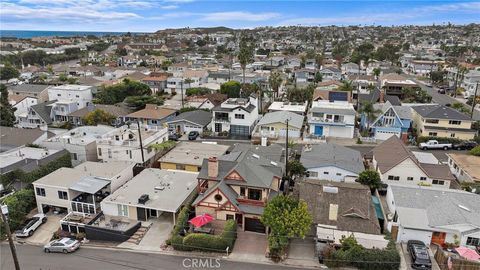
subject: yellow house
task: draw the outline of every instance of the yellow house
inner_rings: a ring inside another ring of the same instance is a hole
[[[163,156],[158,160],[160,164],[160,168],[164,169],[183,170],[193,172],[199,172],[201,168],[203,160],[210,157],[215,156],[220,156],[226,153],[229,146],[216,144],[207,143],[189,142],[185,141],[177,144],[173,149]]]
[[[453,138],[464,140],[470,140],[474,138],[476,132],[472,128],[472,120],[466,115],[456,110],[446,106],[440,105],[421,105],[412,107],[413,126],[417,131],[417,136],[429,136]]]
[[[278,111],[274,112],[270,112],[264,115],[257,124],[254,130],[253,137],[262,137],[273,138],[286,137],[286,133],[287,127],[286,125],[287,119],[289,123],[288,128],[289,134],[289,138],[299,138],[301,133],[301,129],[303,125],[304,116],[292,112],[286,111]]]

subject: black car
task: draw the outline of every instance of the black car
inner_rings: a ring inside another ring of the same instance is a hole
[[[438,89],[438,93],[441,94],[446,94],[446,90],[444,89]]]
[[[407,243],[407,248],[409,252],[412,261],[410,266],[414,269],[431,269],[432,265],[428,250],[426,246],[422,241],[414,240],[409,240]]]
[[[192,132],[189,132],[188,136],[188,140],[196,140],[199,135],[199,132],[195,131],[190,131]]]
[[[476,142],[472,141],[463,141],[463,142],[455,144],[453,144],[452,148],[458,150],[470,150],[477,146],[478,144]]]
[[[180,135],[176,133],[172,133],[174,134],[169,134],[168,139],[174,141],[178,141],[178,140],[180,137]]]

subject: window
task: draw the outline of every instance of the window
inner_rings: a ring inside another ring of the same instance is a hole
[[[68,200],[68,196],[67,192],[63,191],[58,191],[58,196],[59,198],[64,200]]]
[[[324,175],[328,175],[330,173],[325,171],[323,173]]]
[[[254,189],[248,189],[248,199],[253,200],[261,200],[262,190]]]
[[[309,173],[309,177],[318,177],[318,172],[311,171],[307,172]]]
[[[98,148],[98,156],[102,156],[102,152],[101,148]]]
[[[215,201],[220,202],[221,202],[223,198],[220,194],[216,194],[214,197]]]
[[[176,169],[179,170],[185,170],[185,165],[183,164],[176,164]]]
[[[455,133],[452,133],[451,132],[450,137],[454,138],[455,137]]]
[[[389,180],[399,181],[399,176],[395,176],[389,175],[388,177],[388,181]]]
[[[450,120],[449,123],[451,125],[461,125],[461,121],[455,120]]]
[[[117,205],[118,209],[118,214],[119,216],[123,216],[127,217],[128,215],[128,206],[126,205],[119,205],[121,204]]]
[[[78,158],[77,153],[72,153],[72,159],[74,160],[78,160]]]
[[[46,196],[45,189],[43,188],[36,188],[36,193],[38,196],[42,196],[44,197]]]
[[[245,115],[243,114],[235,114],[235,119],[245,119]]]
[[[60,95],[62,94],[57,94],[58,97],[62,96]]]
[[[420,177],[420,181],[426,181],[426,177]]]
[[[439,120],[437,119],[426,119],[425,122],[426,123],[438,124],[439,122]]]
[[[76,95],[76,98],[79,98],[79,95]]]
[[[336,173],[337,176],[341,176],[343,174],[339,173]]]
[[[429,132],[429,136],[436,137],[437,136],[437,132]]]
[[[408,182],[409,181],[413,181],[413,177],[407,177]]]
[[[240,196],[245,196],[246,192],[245,191],[245,187],[240,187]]]
[[[467,237],[466,244],[466,245],[471,246],[480,246],[480,238],[471,237]]]
[[[444,185],[445,181],[441,180],[432,180],[432,184],[437,185]]]
[[[234,219],[234,215],[228,214],[226,214],[226,220],[233,220]]]

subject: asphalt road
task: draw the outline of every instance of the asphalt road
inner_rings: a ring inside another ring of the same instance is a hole
[[[217,260],[214,258],[201,258],[207,265],[203,267],[194,266],[195,258],[198,262],[199,258],[168,255],[139,253],[134,252],[91,248],[81,248],[74,253],[69,254],[55,253],[47,254],[43,252],[41,247],[26,245],[17,245],[17,249],[21,270],[94,270],[98,269],[105,270],[125,270],[129,269],[152,270],[202,269],[219,269],[240,270],[247,269],[251,270],[262,269],[270,270],[277,269],[303,269],[284,266],[227,261],[222,259]],[[0,269],[5,270],[15,269],[13,263],[9,248],[7,244],[3,243],[0,246]]]
[[[444,94],[440,94],[436,88],[428,87],[430,86],[425,85],[425,83],[416,79],[412,76],[409,77],[414,81],[424,90],[431,96],[432,96],[432,102],[442,105],[458,103],[459,101],[452,97]],[[465,104],[468,108],[472,108],[470,106]]]

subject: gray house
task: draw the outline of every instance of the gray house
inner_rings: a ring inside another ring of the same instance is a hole
[[[169,131],[181,134],[188,133],[191,131],[198,131],[200,134],[206,129],[210,126],[212,119],[212,113],[202,110],[196,110],[182,113],[177,116],[173,119],[167,123],[169,128]]]

